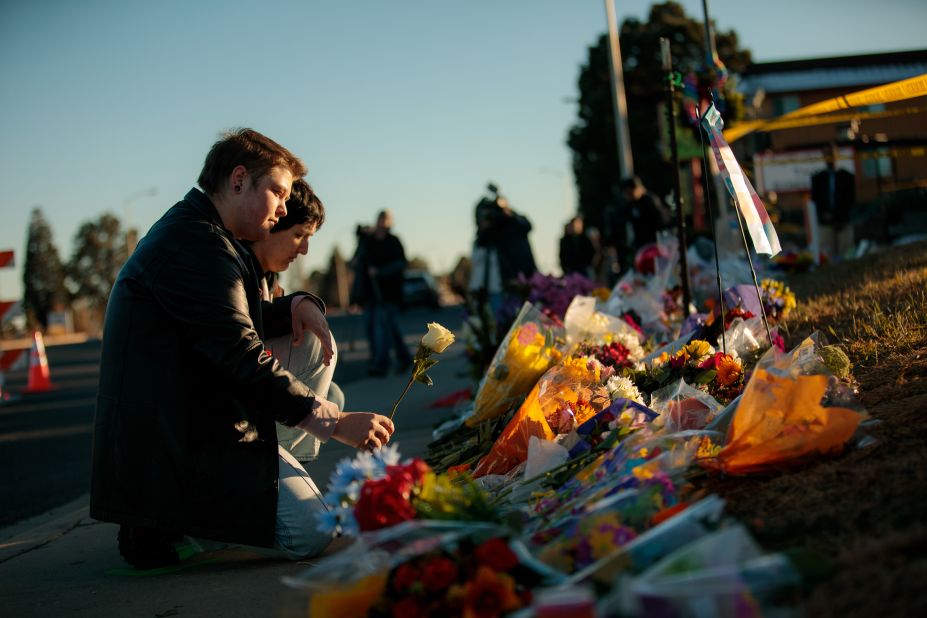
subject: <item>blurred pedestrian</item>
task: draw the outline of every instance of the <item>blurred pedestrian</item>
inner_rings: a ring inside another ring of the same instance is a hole
[[[840,152],[834,144],[823,150],[825,169],[817,172],[811,176],[811,197],[815,204],[819,226],[820,241],[819,246],[833,258],[845,256],[854,246],[854,234],[849,222],[852,210],[855,205],[856,194],[855,175],[847,170],[835,167]]]
[[[566,225],[559,244],[559,260],[564,275],[578,273],[591,278],[595,278],[594,266],[596,262],[597,254],[596,248],[591,238],[585,233],[583,218],[575,215]]]
[[[471,258],[472,267],[469,290],[477,296],[486,299],[496,312],[501,305],[505,288],[520,276],[530,278],[537,270],[528,235],[532,228],[529,220],[511,209],[506,198],[500,195],[496,186],[491,183],[487,186],[490,195],[479,200],[475,210],[476,232]]]
[[[671,227],[672,223],[670,212],[663,204],[660,198],[648,190],[639,177],[635,176],[623,180],[621,184],[622,193],[627,205],[626,211],[631,223],[634,234],[632,252],[636,253],[640,248],[648,244],[655,243],[657,239],[657,232]]]
[[[383,376],[387,374],[390,363],[390,350],[394,350],[397,370],[401,372],[406,370],[412,365],[412,357],[404,341],[398,318],[399,310],[402,303],[404,273],[407,263],[403,246],[399,238],[392,233],[393,217],[389,210],[382,210],[377,217],[377,222],[373,230],[358,237],[358,248],[353,259],[358,292],[355,299],[364,309],[365,328],[371,348],[371,363],[367,373],[373,376]]]
[[[322,310],[309,295],[298,293],[261,303],[257,264],[240,240],[261,241],[285,213],[292,182],[307,171],[300,160],[279,144],[248,128],[225,134],[210,150],[195,188],[153,225],[121,270],[110,295],[106,315],[94,426],[90,513],[96,519],[120,524],[118,538],[121,555],[136,568],[155,568],[180,562],[176,543],[186,535],[226,543],[271,548],[277,555],[298,559],[321,553],[331,540],[316,530],[314,513],[329,510],[312,480],[292,455],[277,445],[275,421],[302,428],[323,441],[331,437],[361,449],[386,444],[394,428],[390,419],[374,413],[346,413],[310,389],[268,356],[261,339],[293,332],[295,345],[301,345],[304,331],[316,334],[323,343],[323,362],[330,361],[331,343],[324,345],[327,328]]]

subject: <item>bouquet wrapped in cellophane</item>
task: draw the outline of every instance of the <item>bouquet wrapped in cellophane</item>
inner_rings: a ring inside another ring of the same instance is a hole
[[[561,435],[568,433],[611,404],[608,390],[602,382],[602,365],[589,357],[568,357],[562,364],[548,370],[540,379],[486,456],[480,461],[474,471],[475,477],[491,474],[504,474],[527,459],[529,441],[532,436],[550,441]]]
[[[564,338],[564,330],[532,305],[526,302],[496,353],[476,393],[473,414],[466,421],[467,426],[473,427],[486,420],[497,417],[519,403],[521,399],[535,384],[542,374],[559,361]]]

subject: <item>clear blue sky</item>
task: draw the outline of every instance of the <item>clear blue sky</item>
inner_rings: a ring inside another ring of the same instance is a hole
[[[556,242],[576,203],[566,135],[575,118],[576,79],[589,47],[606,28],[603,0],[337,1],[145,0],[7,0],[0,4],[0,248],[17,251],[17,269],[0,271],[0,297],[19,297],[28,213],[38,204],[50,221],[63,259],[68,258],[78,225],[108,210],[143,231],[194,184],[206,151],[222,128],[247,125],[271,136],[301,156],[309,166],[309,179],[327,206],[328,221],[313,240],[302,270],[323,267],[335,245],[350,254],[355,224],[372,221],[378,208],[394,210],[396,230],[411,256],[423,256],[435,271],[446,271],[468,250],[473,235],[472,208],[488,180],[496,181],[514,208],[533,220],[532,244],[542,270],[556,270]],[[758,61],[923,48],[927,5],[923,0],[709,1],[719,29],[735,29]],[[616,0],[618,15],[644,17],[651,2]],[[689,15],[701,16],[701,0],[682,1]],[[154,187],[156,196],[140,195]]]

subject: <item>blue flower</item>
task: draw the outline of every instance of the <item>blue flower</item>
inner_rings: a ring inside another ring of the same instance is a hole
[[[385,475],[385,466],[398,465],[400,461],[400,457],[398,443],[394,443],[387,446],[383,446],[375,450],[373,455],[376,460],[383,464]]]
[[[337,534],[349,534],[355,537],[358,533],[358,526],[351,508],[338,507],[327,511],[317,513],[316,516],[318,524],[317,529],[325,534],[333,536]]]

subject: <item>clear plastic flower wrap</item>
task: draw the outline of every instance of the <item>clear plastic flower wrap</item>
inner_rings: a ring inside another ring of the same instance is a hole
[[[724,408],[712,396],[687,384],[681,379],[651,393],[651,408],[661,415],[657,424],[662,424],[666,432],[671,433],[686,430],[695,430],[702,429]]]
[[[774,592],[800,584],[800,574],[783,554],[765,554],[742,525],[735,523],[706,536],[670,554],[631,582],[630,589],[633,606],[628,608],[634,615],[686,616],[699,615],[727,617],[763,615],[762,607],[770,601]]]
[[[596,310],[597,299],[589,296],[576,296],[572,301],[566,311],[564,322],[567,345],[571,347],[580,342],[587,342],[594,345],[599,345],[613,341],[618,336],[632,338],[640,349],[640,334],[623,319]]]
[[[610,587],[621,573],[640,573],[671,553],[705,536],[717,528],[723,515],[724,501],[716,495],[712,494],[690,505],[681,504],[680,509],[634,539],[626,545],[614,548],[595,562],[569,576],[568,582],[574,584],[593,582],[603,587]]]
[[[515,415],[504,429],[487,455],[482,458],[474,470],[474,477],[490,474],[504,474],[527,458],[529,440],[533,436],[543,440],[554,440],[558,434],[568,433],[611,403],[607,390],[602,384],[598,366],[590,369],[585,359],[567,358],[563,364],[549,369],[535,385]]]
[[[564,330],[549,318],[545,316],[534,306],[526,302],[499,347],[475,395],[473,413],[465,421],[468,426],[473,427],[484,421],[499,416],[518,403],[548,369],[559,361],[564,343]]]
[[[396,580],[409,574],[396,572],[399,567],[423,556],[435,555],[434,569],[430,574],[419,569],[414,574],[421,585],[430,586],[445,583],[452,585],[456,574],[450,560],[442,558],[445,554],[452,558],[452,548],[465,547],[468,551],[462,553],[461,559],[469,559],[471,553],[477,553],[482,544],[489,542],[493,553],[504,558],[509,569],[522,569],[517,576],[534,582],[557,583],[559,576],[532,559],[529,553],[517,541],[509,543],[509,530],[496,525],[477,522],[425,521],[408,521],[398,525],[362,535],[351,545],[341,551],[325,556],[299,575],[282,578],[290,592],[284,615],[296,617],[363,616],[376,605],[391,601],[401,601],[405,591],[398,589],[405,584]]]

